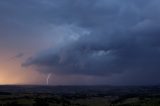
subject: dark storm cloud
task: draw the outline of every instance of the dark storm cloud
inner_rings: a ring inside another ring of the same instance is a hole
[[[23,63],[23,66],[30,67],[30,66],[41,72],[48,73],[52,73],[68,75],[92,75],[95,77],[102,77],[110,78],[111,82],[133,83],[146,84],[159,83],[159,77],[160,73],[159,70],[160,56],[159,29],[160,27],[159,0],[137,0],[139,1],[131,0],[67,0],[0,0],[0,38],[0,47],[10,48],[17,53],[28,51],[37,50],[37,47],[42,49],[46,47],[46,49],[49,48],[48,44],[53,46],[50,50],[45,50],[32,56]],[[105,79],[96,83],[101,84],[106,81]],[[22,57],[22,54],[18,54],[16,58]],[[115,78],[116,75],[121,77]]]
[[[43,1],[38,5],[41,5],[44,13],[39,13],[42,20],[45,20],[45,23],[51,23],[58,26],[72,25],[74,27],[78,27],[78,31],[82,28],[81,32],[77,32],[77,30],[71,28],[72,32],[71,35],[67,34],[66,40],[63,40],[54,47],[52,49],[43,51],[31,57],[23,63],[23,66],[31,66],[35,67],[40,71],[48,73],[48,72],[52,72],[58,74],[76,74],[101,76],[110,75],[117,73],[130,72],[135,74],[132,75],[140,74],[139,77],[150,75],[153,71],[153,77],[159,75],[160,65],[159,67],[160,59],[160,15],[159,13],[160,9],[158,4],[160,3],[158,0],[141,0],[137,1],[125,0],[84,0],[63,0],[59,1],[51,0]],[[61,33],[58,35],[63,37],[65,36]],[[84,34],[85,31],[89,32]]]

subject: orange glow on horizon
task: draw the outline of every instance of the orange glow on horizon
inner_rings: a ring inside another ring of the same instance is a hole
[[[0,55],[1,60],[0,61],[0,85],[21,84],[44,84],[45,82],[45,75],[42,74],[38,72],[31,69],[21,67],[21,65],[22,61],[19,59],[13,59],[13,60],[7,57],[11,57],[8,53],[8,55],[4,53],[5,54],[4,56]]]

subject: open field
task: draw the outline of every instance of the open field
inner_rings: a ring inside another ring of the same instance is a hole
[[[160,106],[160,86],[20,86],[16,85],[18,86],[0,86],[0,106]]]

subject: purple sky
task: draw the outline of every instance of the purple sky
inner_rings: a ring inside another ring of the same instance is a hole
[[[91,85],[96,84],[125,85],[143,85],[160,84],[160,9],[160,0],[0,0],[0,52],[0,84],[46,84],[47,75],[52,74],[49,80],[49,84],[57,85],[70,84]],[[16,80],[12,80],[16,77]]]

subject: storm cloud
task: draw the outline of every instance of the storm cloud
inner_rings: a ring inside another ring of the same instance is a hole
[[[1,62],[7,64],[11,63],[23,73],[25,73],[24,69],[30,71],[46,76],[49,72],[53,74],[54,78],[51,78],[51,84],[58,82],[72,84],[127,84],[160,84],[160,16],[160,0],[0,0],[0,53],[1,58]],[[6,71],[7,76],[12,66],[6,65],[9,69],[2,68],[2,73]],[[14,61],[5,62],[11,57],[15,58]],[[42,81],[41,76],[40,79],[35,79],[38,83]],[[23,67],[19,66],[20,63]],[[12,69],[16,71],[17,69]],[[31,75],[32,77],[36,75]]]
[[[32,66],[38,71],[45,73],[51,73],[69,75],[81,75],[104,76],[109,76],[117,74],[123,75],[123,73],[132,73],[133,77],[138,76],[136,77],[140,79],[146,81],[146,76],[149,76],[147,80],[151,80],[150,83],[158,79],[158,75],[160,75],[160,19],[160,13],[159,0],[141,0],[137,1],[125,0],[84,0],[63,0],[59,1],[53,0],[47,0],[45,1],[41,1],[39,5],[44,13],[37,13],[46,24],[51,24],[54,26],[53,33],[53,46],[49,49],[40,52],[28,58],[21,66],[28,67]],[[131,78],[123,77],[129,80]],[[155,76],[157,78],[152,78]]]

